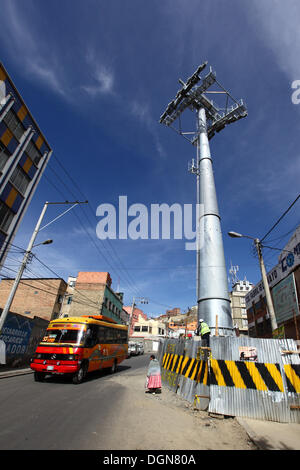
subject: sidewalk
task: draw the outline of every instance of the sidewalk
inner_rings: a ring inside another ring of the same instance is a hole
[[[281,423],[244,418],[237,417],[236,420],[244,429],[254,444],[261,450],[300,450],[300,424],[290,423]],[[27,368],[0,370],[0,379],[34,373],[29,367]]]
[[[261,450],[300,450],[300,424],[290,423],[280,423],[271,421],[267,421],[244,418],[237,417],[237,421],[245,430],[250,438],[257,446]]]
[[[26,368],[19,368],[13,369],[7,368],[6,370],[0,369],[0,379],[21,375],[29,374],[33,373],[33,370],[28,367]]]

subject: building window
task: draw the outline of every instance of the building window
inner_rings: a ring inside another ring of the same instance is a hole
[[[148,326],[142,326],[142,332],[148,332]]]
[[[37,167],[42,157],[40,153],[31,140],[26,147],[26,152],[29,156]]]
[[[0,141],[0,171],[2,171],[8,160],[10,156],[10,153],[8,151]]]
[[[7,126],[17,139],[20,141],[21,138],[25,131],[25,129],[23,125],[19,119],[16,115],[12,110],[9,110],[8,112],[3,119],[3,120]]]
[[[7,232],[14,216],[14,214],[5,204],[0,201],[0,229],[4,231],[5,232]]]
[[[69,296],[67,300],[67,303],[68,305],[72,303],[72,296]]]
[[[134,331],[136,332],[140,332],[140,328],[142,327],[139,326],[134,326]]]
[[[31,181],[27,174],[20,168],[22,167],[17,166],[13,172],[10,181],[16,188],[20,193],[24,195],[28,186],[29,185]]]

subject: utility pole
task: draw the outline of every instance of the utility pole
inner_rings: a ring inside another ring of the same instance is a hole
[[[255,238],[254,242],[256,247],[257,252],[259,261],[263,284],[265,292],[268,311],[270,316],[271,324],[272,331],[276,330],[278,326],[277,323],[274,308],[270,290],[267,278],[267,276],[261,249],[261,243],[259,239]]]
[[[217,81],[215,72],[211,69],[205,77],[201,78],[200,74],[205,68],[208,62],[204,62],[185,83],[180,78],[179,82],[184,87],[177,92],[175,99],[169,103],[165,111],[160,118],[160,122],[171,128],[197,148],[197,162],[192,161],[189,171],[197,175],[197,213],[196,236],[196,263],[197,267],[196,282],[196,290],[198,309],[197,314],[198,322],[201,317],[209,325],[212,332],[216,330],[216,316],[218,316],[218,331],[224,335],[233,335],[233,330],[231,312],[227,281],[227,277],[220,220],[210,151],[209,140],[229,124],[247,116],[247,110],[242,100],[236,101],[224,87]],[[181,116],[186,109],[196,111],[196,131],[183,132]],[[209,93],[226,99],[222,109],[207,97]],[[213,85],[217,86],[218,90],[207,90]],[[177,128],[172,125],[177,121]]]
[[[132,320],[134,309],[136,305],[135,302],[137,301],[143,304],[148,304],[148,299],[144,297],[133,297],[132,305],[131,308],[131,312],[129,320],[128,333],[128,340],[130,336],[130,332],[132,324]]]
[[[257,251],[263,284],[266,297],[267,308],[269,313],[270,317],[272,332],[277,329],[278,325],[277,324],[275,313],[269,285],[268,283],[266,271],[262,254],[262,245],[260,239],[245,235],[232,231],[227,234],[232,238],[247,238],[253,240]]]
[[[0,318],[0,335],[7,316],[8,314],[20,281],[30,256],[32,248],[34,247],[34,243],[38,232],[59,218],[78,204],[88,203],[87,201],[83,202],[67,202],[47,202],[45,203],[28,245],[26,250],[20,267],[17,275],[15,279],[11,290]],[[45,226],[41,228],[40,227],[47,208],[51,203],[51,205],[58,204],[72,204],[73,206],[58,217],[57,217],[52,221]],[[47,240],[41,244],[47,244],[52,243],[52,240]]]

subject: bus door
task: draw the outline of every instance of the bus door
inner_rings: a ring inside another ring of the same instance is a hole
[[[99,327],[97,325],[89,324],[87,328],[85,344],[85,348],[88,350],[89,370],[90,371],[96,370],[100,368],[102,360],[101,347],[98,340],[98,331]]]
[[[101,367],[107,367],[108,365],[109,358],[110,354],[110,346],[108,343],[108,328],[106,327],[100,326],[99,328],[98,335],[98,339],[100,344],[101,358]]]

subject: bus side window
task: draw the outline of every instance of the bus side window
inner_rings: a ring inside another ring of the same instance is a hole
[[[98,328],[96,325],[89,325],[89,327],[87,331],[87,335],[85,347],[93,347],[97,344]]]
[[[108,340],[107,342],[112,344],[117,343],[116,330],[113,328],[107,328],[108,336]]]
[[[98,342],[101,344],[105,344],[107,341],[107,337],[106,330],[108,329],[102,326],[99,326],[98,333]]]

